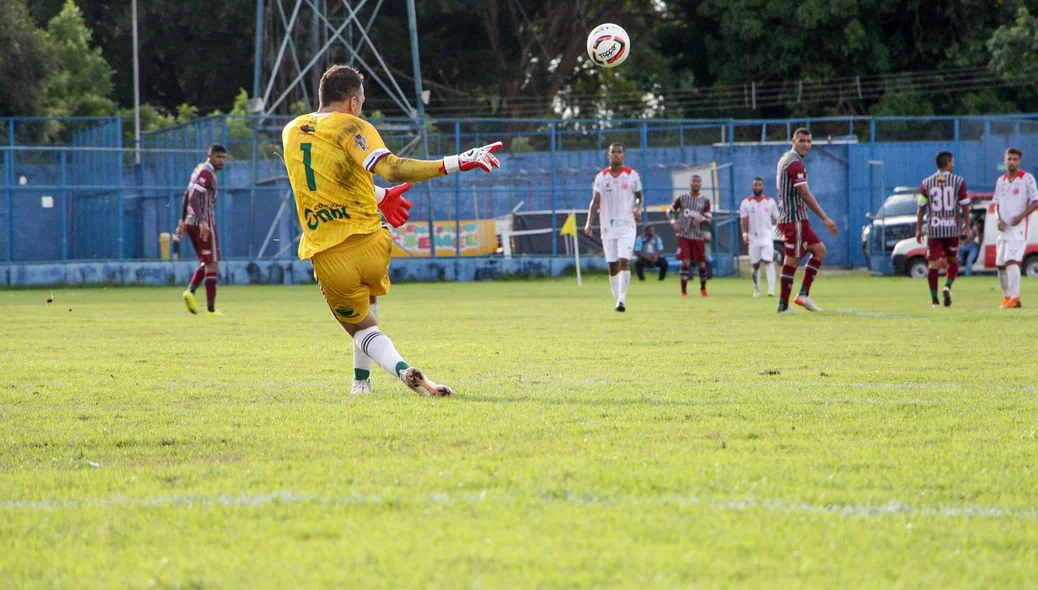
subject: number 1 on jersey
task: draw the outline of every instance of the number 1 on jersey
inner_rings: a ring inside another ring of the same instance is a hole
[[[299,145],[303,153],[303,163],[305,168],[307,184],[309,190],[313,191],[317,190],[314,172],[311,166],[311,151],[312,143],[303,143]]]

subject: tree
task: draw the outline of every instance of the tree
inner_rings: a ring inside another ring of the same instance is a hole
[[[541,117],[554,115],[555,97],[578,79],[584,79],[582,93],[594,91],[604,80],[626,75],[618,72],[595,81],[599,74],[596,68],[586,68],[586,36],[595,25],[604,22],[621,22],[634,39],[633,46],[639,46],[654,23],[663,17],[663,12],[653,0],[583,0],[571,2],[544,0],[442,0],[420,4],[418,10],[423,82],[433,95],[429,113],[461,117],[472,116]],[[400,6],[387,10],[386,35],[377,39],[389,64],[410,64],[409,45],[405,42],[387,44],[388,33],[407,29],[406,12]],[[653,69],[638,70],[639,60],[651,55],[638,49],[623,67],[627,75],[642,74],[652,78]],[[393,70],[402,79],[411,80],[408,69]],[[389,105],[379,100],[380,107]]]
[[[54,62],[53,55],[50,49],[46,33],[36,27],[23,0],[5,0],[0,3],[0,78],[0,116],[28,116],[36,114],[45,94],[45,86],[41,72],[49,72]]]
[[[790,114],[865,114],[875,107],[884,112],[895,110],[922,113],[932,109],[937,112],[955,112],[963,104],[998,104],[987,99],[990,82],[978,72],[988,60],[985,43],[993,29],[1026,0],[1002,0],[996,10],[988,0],[958,0],[954,2],[876,0],[865,10],[858,0],[676,0],[667,4],[674,13],[666,39],[702,38],[704,53],[687,55],[678,65],[695,70],[697,83],[704,86],[729,85],[735,88],[726,113],[783,116]],[[767,109],[740,109],[737,88],[752,81],[775,88],[783,99]],[[873,79],[896,72],[934,72],[926,81],[909,76],[904,83],[879,80],[859,92],[859,78]],[[796,90],[801,81],[826,86],[827,92],[801,100]],[[970,74],[960,73],[968,67],[977,69]],[[676,51],[673,42],[666,46]]]
[[[1032,16],[1026,8],[1022,7],[1017,11],[1013,25],[1003,25],[994,31],[987,43],[991,56],[989,66],[1002,80],[1012,83],[1022,83],[1034,85],[1038,77],[1038,18]]]
[[[44,84],[47,96],[45,114],[56,117],[77,116],[89,117],[110,116],[115,112],[115,104],[111,99],[113,70],[101,55],[101,50],[91,46],[91,33],[85,24],[81,12],[73,0],[66,0],[61,12],[48,22],[47,31],[50,44],[56,61],[55,66],[46,71]]]
[[[138,0],[140,71],[142,100],[156,105],[162,112],[173,113],[184,103],[195,105],[204,113],[231,105],[238,88],[251,87],[255,22],[254,3],[250,0],[236,0],[214,3],[207,0]],[[114,70],[113,96],[120,106],[131,106],[133,101],[132,30],[130,1],[124,0],[78,0],[86,26],[92,30],[103,55]],[[46,22],[56,14],[63,0],[32,0],[32,11],[38,23]]]

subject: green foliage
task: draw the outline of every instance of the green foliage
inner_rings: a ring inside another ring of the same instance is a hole
[[[141,132],[146,132],[155,131],[178,124],[175,116],[163,112],[153,105],[149,104],[142,104],[140,108],[141,124]],[[120,108],[117,115],[122,119],[123,137],[124,144],[130,145],[134,140],[134,112],[132,108]]]
[[[87,117],[110,116],[115,110],[115,104],[111,99],[113,70],[101,55],[101,49],[91,46],[91,33],[84,22],[82,13],[73,0],[66,0],[59,14],[50,20],[47,27],[48,36],[56,61],[57,66],[46,71],[44,83],[47,95],[45,114],[53,117],[78,116]]]
[[[991,56],[990,67],[999,77],[1008,82],[1023,82],[1034,86],[1038,80],[1038,18],[1032,16],[1026,8],[1021,7],[1017,12],[1013,23],[1000,26],[993,34],[987,44]]]
[[[28,116],[40,114],[39,107],[46,95],[46,83],[42,73],[50,71],[55,63],[55,57],[46,34],[34,24],[23,0],[2,0],[0,4],[0,117],[13,116]]]

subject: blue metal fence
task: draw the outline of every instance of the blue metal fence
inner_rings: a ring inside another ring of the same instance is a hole
[[[715,228],[720,275],[731,272],[739,244],[731,215],[757,175],[764,177],[770,193],[776,161],[788,147],[787,138],[796,126],[811,128],[816,148],[807,161],[812,189],[841,230],[837,237],[824,237],[830,252],[828,263],[847,267],[865,264],[859,236],[868,212],[876,210],[891,187],[914,184],[932,171],[934,153],[945,148],[956,154],[957,170],[976,192],[990,192],[998,175],[1004,149],[1011,144],[1023,149],[1025,169],[1038,153],[1038,114],[980,117],[882,118],[827,118],[800,120],[433,120],[426,123],[431,153],[451,154],[492,141],[503,140],[502,169],[490,175],[474,173],[432,180],[413,190],[412,220],[427,224],[431,243],[436,241],[434,222],[480,220],[534,212],[546,213],[555,232],[570,210],[586,210],[593,176],[606,165],[605,152],[611,142],[626,144],[627,164],[641,171],[648,206],[665,206],[682,186],[678,179],[694,168],[716,166],[710,184],[717,209],[730,215]],[[0,210],[0,260],[12,263],[44,261],[159,258],[159,233],[173,231],[179,214],[181,196],[193,168],[204,159],[209,143],[226,144],[231,158],[218,179],[220,190],[218,226],[225,256],[235,258],[292,257],[299,229],[279,152],[285,117],[213,116],[145,135],[139,151],[125,145],[120,119],[0,119],[3,206]],[[373,120],[394,152],[413,156],[417,131],[413,120]],[[550,254],[565,253],[566,242],[554,238]]]

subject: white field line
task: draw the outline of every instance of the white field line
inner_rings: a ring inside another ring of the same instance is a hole
[[[31,511],[70,509],[141,507],[245,507],[302,505],[354,506],[405,506],[409,505],[432,506],[455,504],[475,504],[487,501],[516,499],[514,495],[482,492],[465,494],[438,493],[415,499],[357,494],[341,496],[323,496],[290,491],[281,491],[264,494],[239,496],[229,494],[165,496],[146,498],[116,497],[84,500],[12,500],[0,502],[0,510]],[[546,504],[559,503],[586,506],[606,506],[626,504],[643,505],[700,506],[735,511],[761,510],[774,512],[823,514],[850,517],[911,516],[946,518],[979,518],[1038,519],[1038,508],[1013,508],[994,506],[914,506],[899,501],[882,504],[816,504],[775,499],[724,499],[674,495],[651,498],[635,498],[628,496],[610,496],[600,497],[588,494],[570,493],[557,497],[546,493],[541,496]]]
[[[834,310],[835,313],[877,318],[900,319],[906,319],[921,316],[914,316],[899,314],[890,314],[879,312],[868,311],[855,308],[843,308]]]

